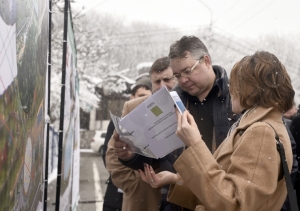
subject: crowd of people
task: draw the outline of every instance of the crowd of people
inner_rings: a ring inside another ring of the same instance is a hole
[[[208,50],[202,41],[196,36],[184,36],[179,40],[175,41],[170,47],[169,55],[155,60],[149,72],[151,88],[145,84],[138,84],[133,90],[130,100],[125,103],[121,115],[125,116],[151,95],[150,88],[153,94],[163,87],[176,91],[187,109],[181,115],[176,109],[177,121],[176,135],[185,143],[185,147],[175,150],[163,158],[155,159],[131,152],[130,148],[126,143],[121,141],[111,122],[109,126],[107,136],[105,141],[107,148],[103,159],[110,176],[108,183],[113,188],[107,188],[104,200],[103,211],[130,211],[151,210],[162,211],[247,210],[290,210],[291,205],[287,195],[286,179],[281,166],[282,162],[276,144],[275,136],[278,136],[283,146],[290,175],[295,191],[299,191],[298,197],[300,197],[300,182],[297,182],[298,172],[298,155],[300,155],[300,128],[299,124],[300,118],[294,99],[294,92],[290,78],[284,66],[275,55],[265,51],[258,51],[254,54],[244,57],[234,65],[228,78],[226,70],[220,66],[212,64],[212,60]]]

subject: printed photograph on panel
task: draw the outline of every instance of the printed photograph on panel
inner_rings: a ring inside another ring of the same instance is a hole
[[[73,149],[75,136],[75,130],[74,132],[75,124],[75,118],[76,114],[75,109],[75,99],[76,95],[75,88],[75,74],[76,74],[74,66],[74,56],[72,50],[72,45],[68,35],[67,45],[66,64],[65,94],[64,127],[63,151],[62,162],[62,170],[61,185],[61,189],[60,210],[70,210],[71,201],[72,195],[72,178],[73,156]],[[70,31],[67,32],[70,33]]]
[[[42,210],[43,202],[43,191],[44,177],[43,172],[44,162],[43,157],[44,147],[45,107],[44,109],[45,93],[45,75],[47,68],[48,32],[48,1],[42,0],[0,0],[0,100],[0,210]]]

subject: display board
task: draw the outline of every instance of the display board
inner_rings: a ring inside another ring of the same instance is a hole
[[[44,187],[44,152],[45,140],[44,136],[45,122],[45,76],[47,71],[48,39],[48,11],[49,1],[43,0],[36,1],[28,0],[0,0],[0,113],[0,210],[42,210],[43,205]]]
[[[78,84],[76,66],[76,50],[75,41],[70,12],[70,8],[67,15],[68,19],[66,47],[65,64],[65,90],[64,99],[61,100],[64,104],[63,129],[63,138],[61,168],[61,178],[60,197],[60,202],[59,211],[67,211],[75,209],[78,203],[79,193],[79,155],[80,157],[79,148],[80,144],[79,143],[79,103]]]

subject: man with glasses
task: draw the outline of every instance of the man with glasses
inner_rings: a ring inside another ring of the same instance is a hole
[[[185,36],[171,45],[169,55],[170,61],[170,65],[173,71],[173,75],[178,81],[178,85],[174,88],[189,111],[193,116],[201,132],[202,138],[213,153],[225,138],[229,129],[233,123],[237,120],[239,116],[234,114],[231,109],[231,104],[228,86],[228,79],[225,69],[219,66],[212,66],[211,59],[207,49],[200,39],[194,36]],[[175,172],[173,165],[176,160],[184,149],[179,149],[174,151],[163,158],[157,160],[144,157],[140,155],[134,154],[128,151],[126,144],[120,141],[116,141],[114,145],[115,152],[121,162],[128,167],[135,169],[143,169],[144,162],[150,165],[155,169],[159,169],[159,171],[168,171]],[[169,186],[165,186],[161,191],[163,195],[161,200],[160,207],[160,211],[175,211],[188,210],[171,203],[166,200]]]
[[[225,138],[229,129],[233,123],[237,120],[239,116],[234,114],[231,109],[231,103],[228,85],[229,81],[225,69],[216,65],[212,65],[211,58],[206,47],[199,38],[192,36],[185,36],[171,45],[169,55],[170,61],[174,76],[178,79],[178,85],[175,89],[191,114],[193,115],[200,131],[203,139],[208,147],[213,153]]]

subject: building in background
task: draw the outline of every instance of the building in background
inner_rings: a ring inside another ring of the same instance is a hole
[[[113,73],[102,79],[101,83],[97,84],[95,88],[96,95],[100,98],[99,107],[91,109],[90,113],[85,113],[82,118],[90,121],[84,121],[85,125],[81,124],[81,128],[92,131],[97,130],[106,130],[110,119],[110,111],[117,116],[121,116],[121,113],[123,105],[128,99],[130,95],[132,89],[136,84],[141,83],[145,83],[151,87],[151,83],[149,83],[149,71],[151,67],[152,63],[150,62],[142,62],[137,65],[135,70],[134,70],[137,76],[133,79],[131,79],[125,76],[127,71],[123,70],[118,73]]]

